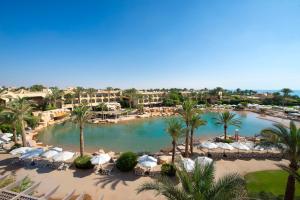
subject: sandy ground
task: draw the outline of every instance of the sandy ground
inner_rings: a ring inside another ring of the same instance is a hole
[[[256,118],[258,118],[271,121],[275,123],[280,123],[287,127],[289,127],[290,121],[289,119],[284,119],[277,117],[275,117],[267,115],[260,115]],[[299,127],[300,127],[300,122],[296,121],[295,122],[296,126]]]
[[[52,197],[59,199],[74,189],[76,189],[76,194],[83,192],[90,195],[93,199],[98,200],[101,195],[104,195],[104,200],[112,199],[115,200],[139,200],[137,199],[148,200],[152,199],[161,200],[165,199],[161,196],[155,197],[154,192],[144,192],[138,195],[136,193],[136,188],[141,184],[152,179],[148,177],[139,177],[132,173],[113,172],[111,176],[107,176],[97,175],[93,173],[93,170],[84,171],[71,169],[66,171],[51,170],[47,168],[42,169],[36,168],[15,167],[8,164],[11,159],[10,155],[6,154],[0,154],[0,174],[13,173],[20,179],[27,175],[36,182],[41,182],[41,184],[38,188],[38,193],[42,194],[60,184],[59,188]],[[277,161],[266,160],[262,161],[253,160],[247,161],[238,160],[234,161],[226,161],[222,160],[216,162],[216,177],[218,178],[227,173],[234,172],[240,173],[241,175],[245,175],[247,173],[255,171],[278,169],[278,167],[274,164],[279,162]],[[285,163],[287,161],[281,161]]]

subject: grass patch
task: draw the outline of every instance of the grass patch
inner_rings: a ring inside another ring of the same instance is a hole
[[[280,170],[271,170],[269,171],[262,171],[250,173],[245,176],[245,177],[247,184],[247,189],[250,196],[255,196],[260,193],[264,192],[265,193],[271,193],[277,196],[284,195],[287,181],[288,173],[284,171]],[[300,184],[296,182],[296,194],[297,200],[299,196],[300,198]]]
[[[14,182],[15,180],[13,176],[7,176],[9,177],[4,178],[6,179],[0,180],[0,188],[3,188],[10,184]]]
[[[19,193],[24,191],[30,187],[31,187],[33,183],[30,178],[26,177],[25,177],[18,186],[12,189],[11,191]]]

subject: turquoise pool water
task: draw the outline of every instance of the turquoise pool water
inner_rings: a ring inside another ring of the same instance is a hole
[[[86,124],[84,129],[85,145],[87,151],[94,151],[100,148],[107,150],[118,151],[133,151],[137,152],[142,151],[147,151],[154,152],[170,145],[170,138],[165,131],[166,122],[165,122],[166,118],[154,118],[150,119],[143,119],[120,124],[106,125],[102,125]],[[38,140],[46,144],[60,146],[67,149],[78,150],[79,142],[79,127],[71,122],[52,126],[47,128],[38,135]],[[259,133],[261,129],[271,126],[272,122],[257,118],[257,114],[251,113],[238,113],[239,116],[242,122],[242,126],[240,129],[240,135],[250,136]],[[214,113],[204,113],[203,118],[207,121],[207,125],[198,129],[195,134],[197,137],[202,136],[210,136],[221,135],[223,131],[223,127],[215,125],[213,117],[217,115]],[[235,127],[230,127],[228,131],[229,134],[234,134]]]

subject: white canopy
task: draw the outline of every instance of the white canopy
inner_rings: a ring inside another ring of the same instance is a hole
[[[3,142],[7,142],[11,141],[11,139],[8,135],[4,134],[1,134],[0,136],[0,140]]]
[[[200,147],[210,149],[214,149],[218,148],[218,145],[214,143],[207,141],[203,142],[200,144]]]
[[[195,166],[195,162],[192,160],[188,158],[183,158],[182,162],[184,167],[187,172],[192,172],[194,170]]]
[[[14,149],[11,151],[10,152],[11,155],[23,154],[32,150],[34,148],[28,147],[21,147],[19,148]]]
[[[212,163],[214,161],[212,159],[204,156],[205,157],[199,157],[201,156],[197,157],[195,160],[195,164],[196,163],[202,166],[208,165]]]
[[[54,150],[55,150],[59,152],[62,152],[64,150],[62,148],[58,147],[54,147],[49,149]]]
[[[91,163],[94,165],[101,165],[106,163],[110,161],[111,157],[107,154],[102,154],[94,156],[91,158]]]
[[[37,149],[32,149],[32,150],[25,153],[21,156],[20,155],[20,159],[29,159],[37,157],[41,155],[44,151],[44,149],[42,148],[35,148]]]
[[[138,158],[138,163],[142,166],[149,168],[155,167],[157,164],[157,159],[151,156],[147,155],[144,155]]]
[[[12,133],[3,133],[3,135],[5,135],[10,138],[14,136],[13,135]]]
[[[62,151],[59,151],[54,148],[53,148],[51,149],[50,149],[43,153],[41,156],[48,159],[53,157]]]
[[[217,142],[218,147],[225,150],[233,150],[234,149],[230,144],[226,143],[220,143],[222,142],[218,143]]]
[[[70,159],[72,159],[75,154],[75,153],[67,151],[62,151],[64,152],[61,152],[52,157],[53,160],[57,162],[66,161]]]
[[[260,151],[264,151],[266,149],[262,146],[258,145],[254,147],[254,150]]]
[[[148,161],[157,162],[157,159],[151,156],[147,155],[142,155],[144,156],[141,156],[138,158],[138,162]]]
[[[251,141],[245,141],[247,142],[242,143],[248,147],[248,148],[253,149],[255,145],[255,143]]]
[[[250,148],[242,143],[238,142],[233,142],[235,143],[231,143],[231,146],[237,149],[242,150],[248,150],[246,151],[250,150]]]

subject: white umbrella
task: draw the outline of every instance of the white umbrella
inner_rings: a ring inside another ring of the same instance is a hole
[[[262,146],[258,145],[254,147],[254,150],[260,151],[264,151],[266,149]]]
[[[75,153],[67,151],[62,151],[64,152],[61,152],[52,157],[53,160],[57,162],[64,161],[71,159],[72,159]]]
[[[208,165],[212,163],[214,161],[212,159],[204,156],[205,157],[199,157],[201,156],[197,157],[195,160],[195,163],[197,163],[202,166]]]
[[[42,148],[35,148],[37,149],[32,149],[32,150],[25,153],[21,156],[20,155],[20,159],[29,159],[37,157],[41,155],[44,151],[44,149]]]
[[[151,156],[147,155],[142,155],[144,156],[141,156],[138,158],[138,162],[148,161],[157,162],[157,159]]]
[[[246,150],[247,151],[251,149],[247,146],[239,142],[233,142],[235,143],[231,143],[231,146],[239,150]]]
[[[222,142],[218,143],[217,142],[218,147],[225,150],[233,150],[234,149],[230,144],[226,143],[220,143]]]
[[[210,149],[214,149],[219,148],[217,147],[219,146],[214,143],[207,141],[203,142],[200,144],[200,147]]]
[[[255,143],[251,141],[247,141],[243,143],[241,144],[243,144],[250,148],[251,149],[253,149],[255,145]]]
[[[14,136],[13,135],[12,133],[3,133],[3,135],[5,135],[10,138]]]
[[[7,136],[9,135],[3,134],[0,135],[0,140],[4,142],[8,142],[12,140],[11,139],[10,137]]]
[[[34,148],[28,147],[19,147],[21,148],[17,148],[11,151],[10,152],[11,155],[23,154],[32,150]]]
[[[144,162],[139,162],[140,165],[145,167],[148,168],[152,168],[156,166],[157,166],[157,162],[149,161],[142,161]]]
[[[157,159],[151,156],[148,155],[144,155],[138,158],[138,163],[143,166],[147,168],[151,168],[156,166],[157,164]]]
[[[62,148],[58,147],[54,147],[49,149],[54,150],[55,150],[59,152],[62,152],[64,150]]]
[[[194,170],[195,166],[195,162],[192,160],[188,158],[183,158],[182,162],[184,167],[187,172],[192,172]]]
[[[59,153],[61,152],[54,149],[50,149],[48,150],[41,155],[41,157],[47,158],[48,159],[53,157]]]
[[[101,165],[106,163],[110,161],[111,157],[107,154],[102,154],[94,156],[91,158],[91,163],[94,165]]]

